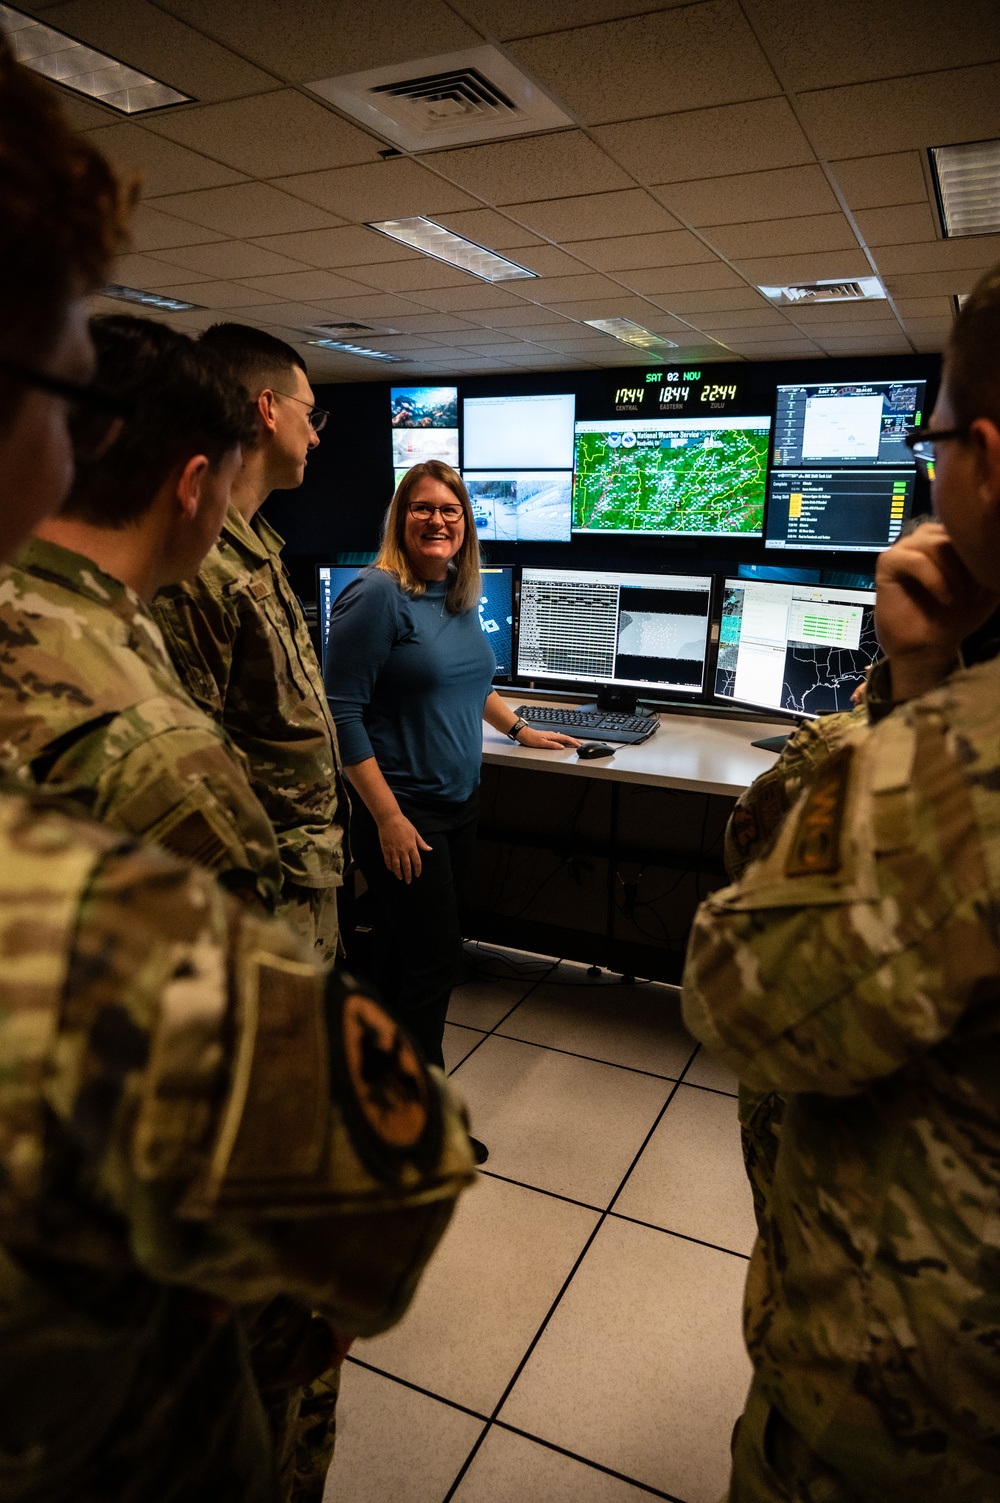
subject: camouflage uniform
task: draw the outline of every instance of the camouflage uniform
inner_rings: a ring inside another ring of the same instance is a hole
[[[790,737],[772,768],[762,774],[737,801],[725,833],[725,861],[730,880],[737,881],[750,864],[768,852],[787,814],[815,769],[836,748],[852,727],[867,724],[867,710],[862,707],[849,712],[838,713],[802,724]],[[785,1102],[779,1092],[754,1090],[742,1081],[739,1086],[738,1109],[744,1162],[751,1187],[758,1226],[762,1230],[767,1197],[773,1179]]]
[[[0,762],[22,782],[67,794],[98,821],[148,839],[215,872],[225,885],[273,910],[280,887],[280,870],[274,832],[248,781],[243,760],[220,727],[192,703],[178,679],[154,620],[134,592],[79,554],[45,541],[31,540],[13,565],[0,570]]]
[[[744,1325],[755,1372],[747,1414],[736,1440],[732,1503],[900,1498],[909,1503],[978,1503],[1000,1496],[1000,711],[1000,664],[992,662],[953,674],[944,685],[869,725],[854,723],[814,774],[768,854],[700,907],[693,930],[685,979],[684,1013],[690,1029],[756,1090],[777,1089],[786,1096],[780,1154],[748,1280]]]
[[[277,1494],[271,1445],[234,1304],[287,1297],[318,1309],[342,1332],[371,1335],[398,1320],[473,1168],[463,1117],[442,1076],[423,1067],[391,1021],[364,997],[328,982],[286,928],[236,903],[205,873],[37,801],[3,792],[0,796],[0,945],[3,985],[0,1038],[0,1493],[6,1503],[169,1503],[205,1498],[217,1503],[272,1503]]]
[[[259,513],[250,525],[231,507],[217,546],[210,551],[196,580],[161,591],[152,607],[187,691],[206,712],[219,719],[248,759],[252,785],[277,832],[283,875],[283,897],[278,911],[328,959],[337,953],[336,891],[343,874],[343,823],[348,804],[342,779],[335,728],[309,632],[279,555],[284,542]]]

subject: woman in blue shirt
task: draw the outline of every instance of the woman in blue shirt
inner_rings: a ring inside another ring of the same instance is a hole
[[[357,794],[351,823],[351,848],[377,904],[386,995],[433,1063],[442,1064],[443,1026],[461,947],[457,897],[474,845],[482,746],[482,720],[527,746],[560,749],[580,744],[569,736],[532,730],[491,687],[496,661],[477,618],[481,591],[478,540],[467,492],[458,473],[443,463],[432,461],[414,466],[400,482],[388,512],[382,548],[374,564],[343,592],[334,605],[329,629],[326,682],[346,772]]]

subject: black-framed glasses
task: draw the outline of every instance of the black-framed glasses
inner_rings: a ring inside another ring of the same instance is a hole
[[[76,456],[79,461],[93,460],[106,452],[120,431],[122,424],[134,415],[135,405],[130,399],[107,391],[92,384],[78,382],[51,374],[22,363],[0,360],[0,373],[37,390],[62,398],[69,404],[69,428]]]
[[[326,425],[329,415],[328,410],[313,406],[303,399],[272,389],[274,395],[281,396],[286,399],[295,401],[310,408],[306,418],[315,433],[319,433]]]
[[[966,427],[949,430],[934,430],[926,428],[917,428],[906,434],[904,442],[913,454],[916,461],[929,473],[933,470],[935,459],[935,445],[940,442],[951,441],[962,441],[968,438],[970,430]]]
[[[409,514],[419,521],[429,521],[435,514],[439,514],[445,523],[455,523],[463,517],[465,508],[459,503],[446,503],[440,506],[422,502],[408,503]]]

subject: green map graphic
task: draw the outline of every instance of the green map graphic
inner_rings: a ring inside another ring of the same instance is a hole
[[[578,432],[573,504],[574,528],[589,531],[708,534],[758,534],[762,533],[769,432],[735,428],[718,431],[690,430],[664,438],[659,432],[637,430],[635,447],[611,446],[606,432]]]

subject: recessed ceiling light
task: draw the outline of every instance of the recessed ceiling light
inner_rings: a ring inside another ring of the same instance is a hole
[[[930,149],[930,157],[945,236],[949,238],[1000,232],[1000,140],[988,140]]]
[[[184,311],[201,308],[200,305],[170,297],[166,295],[133,288],[120,284],[109,284],[101,289],[101,295],[118,300],[135,303],[165,311]]]
[[[49,26],[4,4],[0,4],[0,22],[12,41],[15,55],[20,62],[65,87],[125,114],[133,115],[189,101],[192,96],[185,95]]]
[[[654,354],[660,350],[673,350],[679,347],[677,343],[658,335],[629,319],[622,317],[604,319],[584,320],[585,324],[619,340]]]
[[[393,239],[490,282],[536,277],[536,273],[466,239],[422,216],[370,223],[369,227]]]
[[[838,302],[852,302],[870,299],[886,299],[886,293],[879,279],[875,277],[861,278],[829,279],[808,283],[777,287],[773,286],[759,286],[758,290],[771,301],[780,306]]]
[[[306,340],[307,345],[343,352],[387,362],[401,363],[402,357],[345,342],[324,338]]]

